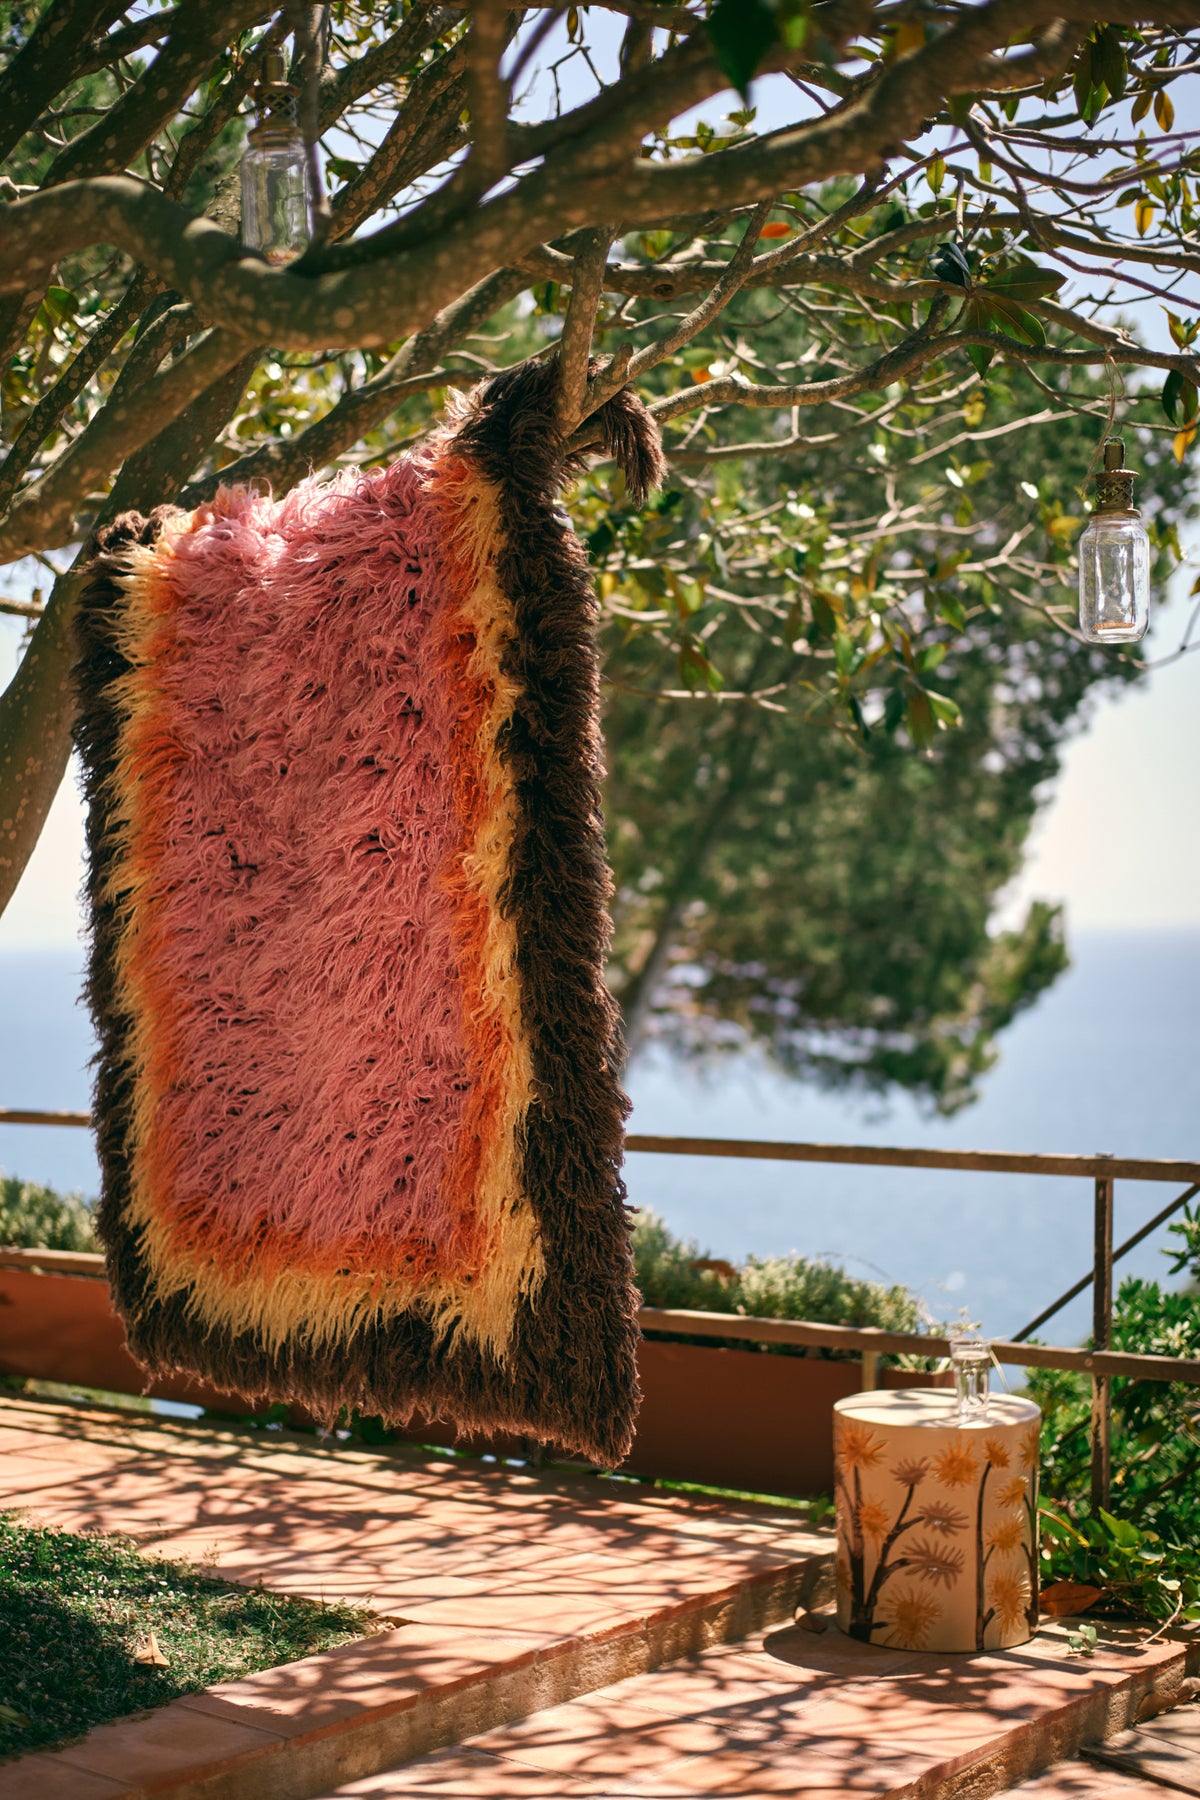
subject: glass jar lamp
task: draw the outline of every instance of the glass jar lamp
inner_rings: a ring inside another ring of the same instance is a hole
[[[1104,467],[1097,479],[1097,504],[1078,544],[1080,634],[1091,643],[1122,643],[1140,640],[1147,628],[1149,615],[1150,543],[1138,509],[1132,504],[1135,472],[1125,467],[1123,442],[1109,439],[1104,446]]]
[[[990,1342],[973,1331],[957,1332],[950,1337],[950,1353],[956,1396],[956,1421],[960,1426],[985,1422],[988,1416],[992,1359]]]
[[[283,53],[271,50],[264,59],[263,77],[254,90],[256,121],[249,133],[241,164],[242,238],[245,248],[256,252],[274,266],[282,266],[300,257],[311,238],[311,204],[306,146],[296,121],[296,90],[286,79]]]

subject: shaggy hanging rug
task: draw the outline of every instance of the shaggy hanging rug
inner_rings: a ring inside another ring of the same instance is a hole
[[[97,1225],[132,1352],[151,1374],[192,1373],[229,1392],[299,1402],[326,1421],[345,1406],[403,1423],[415,1413],[469,1430],[528,1433],[611,1467],[628,1452],[636,1403],[636,1316],[621,1165],[624,1111],[615,1013],[602,979],[609,879],[603,853],[593,589],[584,552],[555,502],[566,469],[554,413],[555,368],[528,365],[475,390],[451,424],[384,470],[305,483],[281,500],[230,488],[193,513],[125,514],[105,532],[79,612],[78,735],[89,799],[90,1000],[101,1043],[95,1107],[104,1184]],[[635,492],[661,477],[661,453],[650,417],[626,394],[596,418]]]

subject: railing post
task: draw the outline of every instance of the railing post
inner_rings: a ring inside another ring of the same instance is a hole
[[[1093,1347],[1097,1350],[1111,1349],[1113,1284],[1114,1184],[1112,1177],[1098,1176],[1095,1180],[1093,1288]],[[1109,1507],[1111,1472],[1111,1376],[1092,1374],[1091,1466],[1091,1499],[1093,1510]]]
[[[878,1374],[879,1353],[871,1350],[866,1350],[862,1352],[861,1385],[863,1391],[869,1391],[877,1389],[879,1385]]]

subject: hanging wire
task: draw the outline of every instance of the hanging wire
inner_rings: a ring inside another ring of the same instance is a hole
[[[1109,382],[1109,396],[1106,420],[1094,450],[1087,470],[1077,491],[1080,502],[1086,505],[1090,498],[1090,483],[1102,458],[1105,444],[1111,435],[1115,425],[1118,401],[1124,402],[1127,396],[1127,390],[1124,378],[1110,351],[1106,351],[1105,364]]]
[[[293,33],[295,63],[300,75],[299,125],[305,144],[312,224],[311,247],[319,247],[328,236],[332,222],[332,214],[321,170],[319,152],[320,126],[320,91],[322,74],[329,52],[331,25],[328,5],[301,4],[291,5],[285,10]]]

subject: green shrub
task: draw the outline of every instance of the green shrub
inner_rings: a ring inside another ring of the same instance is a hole
[[[1098,1609],[1200,1619],[1200,1391],[1191,1385],[1114,1378],[1112,1385],[1112,1457],[1111,1512],[1094,1516],[1089,1500],[1091,1396],[1089,1379],[1068,1371],[1029,1370],[1026,1389],[1042,1408],[1042,1488],[1048,1511],[1043,1516],[1043,1581],[1072,1580],[1104,1590]],[[1200,1216],[1188,1208],[1182,1220],[1169,1228],[1183,1246],[1166,1250],[1174,1273],[1189,1272],[1194,1283],[1184,1291],[1163,1290],[1158,1282],[1130,1277],[1121,1283],[1113,1311],[1113,1349],[1193,1359],[1200,1355]]]
[[[636,1280],[646,1305],[792,1319],[859,1327],[873,1326],[900,1331],[922,1330],[919,1301],[907,1288],[854,1278],[838,1265],[792,1253],[773,1257],[752,1256],[736,1267],[711,1258],[695,1241],[677,1238],[657,1214],[641,1210],[634,1225],[633,1246]]]
[[[91,1206],[79,1193],[60,1194],[52,1188],[14,1177],[0,1177],[0,1246],[16,1248],[38,1248],[65,1251],[94,1251],[98,1249]]]

